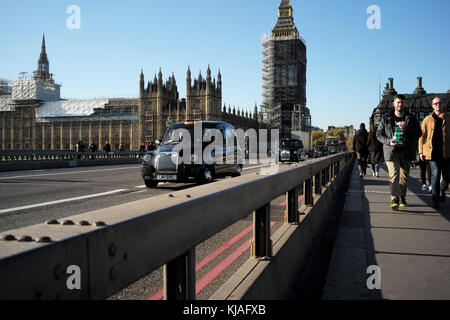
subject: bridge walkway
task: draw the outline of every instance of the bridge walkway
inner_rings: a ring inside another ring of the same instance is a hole
[[[387,167],[383,165],[379,177],[372,176],[372,170],[368,167],[366,176],[360,178],[356,162],[355,161],[342,215],[325,285],[321,299],[394,299],[450,299],[450,199],[447,192],[447,200],[438,208],[432,208],[431,194],[421,190],[420,171],[418,167],[412,168],[408,184],[407,205],[395,212],[390,209],[390,191]],[[378,272],[376,267],[368,270],[369,265],[379,267]],[[367,287],[368,281],[373,290]]]

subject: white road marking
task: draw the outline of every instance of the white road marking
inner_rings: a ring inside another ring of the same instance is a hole
[[[127,189],[116,189],[118,190],[114,190],[106,192],[101,193],[82,196],[77,197],[58,200],[46,202],[35,204],[18,207],[5,209],[0,210],[0,214],[28,209],[46,206],[56,204],[74,201],[79,200],[92,198],[97,197],[113,194],[129,190]]]
[[[365,193],[384,194],[391,194],[391,192],[390,191],[376,190],[359,190],[349,189],[347,192],[347,194],[354,193]],[[406,196],[407,195],[409,196],[428,197],[432,197],[432,194],[424,193],[417,193],[407,192]]]
[[[16,176],[0,177],[0,180],[4,180],[20,178],[39,177],[44,176],[59,175],[63,175],[80,173],[84,173],[97,172],[106,171],[123,170],[132,169],[136,169],[136,167],[126,167],[124,168],[104,169],[92,170],[78,171],[66,172],[54,173],[40,174],[28,175]]]

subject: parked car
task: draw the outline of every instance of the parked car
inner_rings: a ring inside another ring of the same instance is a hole
[[[302,141],[298,139],[285,138],[280,140],[279,151],[279,160],[280,162],[289,161],[293,161],[298,162],[305,159],[304,158],[303,149],[303,145]]]
[[[217,175],[225,175],[238,176],[242,174],[243,165],[238,162],[238,158],[241,154],[241,149],[237,145],[235,137],[235,128],[229,123],[218,121],[188,121],[174,124],[168,128],[161,142],[157,141],[160,146],[158,150],[148,151],[144,154],[141,166],[141,173],[145,183],[148,188],[156,188],[159,182],[189,182],[206,183],[211,182]],[[215,142],[215,135],[212,134],[213,131],[220,132],[223,138],[223,149],[217,150],[212,147],[207,147]],[[190,159],[183,161],[186,157],[182,154],[184,149],[181,148],[181,143],[188,146],[190,151]],[[201,130],[201,137],[196,137],[194,129],[195,125],[200,126]],[[183,132],[190,137],[191,141],[186,141],[190,138],[183,137]]]

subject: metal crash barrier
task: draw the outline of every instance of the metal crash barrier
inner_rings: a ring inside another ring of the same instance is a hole
[[[108,153],[102,152],[86,152],[64,151],[36,150],[2,150],[0,153],[0,171],[30,170],[37,169],[58,168],[82,166],[115,164],[132,163],[139,163],[138,151],[112,152]]]
[[[341,153],[307,164],[294,164],[287,166],[274,166],[266,170],[191,188],[57,220],[51,220],[41,224],[0,233],[0,299],[106,299],[158,268],[164,265],[164,287],[165,299],[195,299],[195,247],[217,233],[253,212],[254,218],[254,234],[252,252],[254,259],[270,259],[272,254],[270,228],[270,202],[281,195],[286,194],[286,224],[300,224],[300,216],[310,208],[315,206],[322,193],[353,158],[351,153]],[[303,203],[298,203],[298,188],[303,188]]]

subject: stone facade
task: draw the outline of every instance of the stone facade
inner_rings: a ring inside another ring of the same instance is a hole
[[[155,76],[152,82],[145,83],[143,71],[141,72],[140,79],[139,112],[139,132],[140,142],[151,141],[162,138],[168,126],[173,123],[194,120],[226,121],[238,128],[246,130],[250,128],[258,129],[260,127],[266,127],[262,123],[262,116],[258,117],[258,112],[256,106],[253,115],[239,111],[233,110],[229,107],[227,112],[226,106],[221,107],[222,101],[222,79],[220,71],[217,76],[217,81],[211,78],[211,71],[209,65],[204,80],[201,74],[192,83],[191,72],[188,66],[186,77],[186,97],[180,100],[175,78],[173,74],[164,84],[161,69],[157,77]]]

